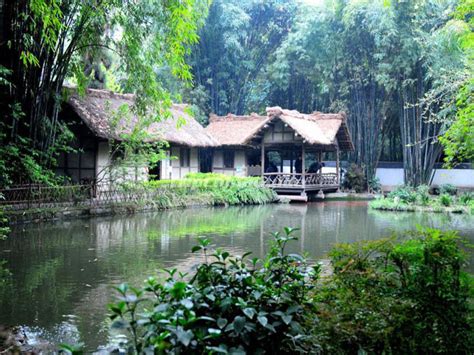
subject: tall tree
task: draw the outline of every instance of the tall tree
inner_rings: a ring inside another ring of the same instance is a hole
[[[166,62],[175,76],[183,80],[191,80],[191,73],[185,61],[190,45],[197,42],[198,18],[206,13],[207,3],[195,0],[177,0],[161,1],[147,0],[136,2],[108,0],[22,0],[1,2],[2,28],[0,59],[0,73],[2,77],[0,90],[2,123],[0,134],[2,153],[1,186],[11,180],[13,176],[16,180],[41,180],[45,175],[42,168],[51,166],[60,140],[62,128],[58,118],[62,95],[62,89],[65,78],[69,76],[74,77],[80,88],[84,88],[89,80],[84,75],[84,57],[96,56],[98,51],[109,50],[117,54],[125,76],[123,83],[124,91],[137,93],[136,112],[145,115],[146,107],[153,106],[159,114],[170,104],[170,96],[164,89],[159,77],[154,72]]]
[[[273,0],[269,1],[249,0],[215,0],[210,8],[207,22],[200,33],[200,42],[193,51],[192,60],[193,71],[197,85],[205,89],[210,100],[210,110],[218,114],[225,114],[229,112],[240,114],[248,111],[249,107],[248,103],[250,94],[258,76],[268,63],[272,54],[278,47],[286,36],[291,26],[296,8],[296,1]]]

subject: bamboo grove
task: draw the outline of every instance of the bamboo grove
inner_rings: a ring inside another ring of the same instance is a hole
[[[205,125],[209,113],[226,114],[263,113],[266,106],[277,105],[302,112],[343,110],[349,113],[349,124],[356,150],[346,157],[348,161],[364,167],[367,178],[371,179],[380,160],[403,161],[406,183],[413,185],[429,183],[435,162],[445,157],[450,166],[473,159],[473,59],[473,19],[474,5],[472,0],[324,0],[316,7],[297,0],[229,0],[143,1],[135,2],[111,0],[24,0],[0,2],[0,112],[2,116],[0,131],[0,185],[29,181],[40,182],[50,181],[48,171],[54,165],[57,152],[67,149],[71,135],[58,118],[64,83],[70,83],[82,89],[88,86],[138,93],[137,110],[145,115],[147,107],[154,106],[161,115],[173,100],[191,103],[197,118]]]

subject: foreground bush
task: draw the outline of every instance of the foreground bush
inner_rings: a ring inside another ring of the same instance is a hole
[[[123,284],[117,288],[121,299],[110,306],[114,327],[127,329],[130,334],[129,352],[213,354],[277,353],[378,354],[426,354],[435,353],[472,354],[474,350],[473,310],[470,305],[473,288],[467,275],[462,271],[465,261],[455,233],[428,229],[408,234],[401,242],[391,239],[337,245],[330,254],[333,273],[320,281],[320,266],[309,267],[305,259],[298,255],[285,253],[286,244],[294,239],[292,229],[286,228],[284,234],[274,234],[275,241],[265,260],[247,260],[248,253],[239,258],[221,250],[210,253],[208,240],[202,237],[193,252],[202,252],[204,261],[192,275],[181,275],[175,270],[168,271],[169,277],[162,283],[150,277],[142,289],[136,289]]]
[[[469,305],[470,286],[468,276],[462,272],[464,257],[457,244],[458,239],[455,233],[427,229],[410,235],[408,239],[397,244],[393,239],[339,245],[330,253],[334,274],[316,293],[314,299],[319,321],[313,329],[314,342],[320,344],[325,353],[372,353],[401,354],[433,353],[472,354],[474,350],[473,312]]]
[[[226,252],[218,250],[209,256],[209,240],[201,238],[199,246],[192,248],[194,252],[199,251],[203,253],[205,261],[188,281],[186,275],[177,275],[176,270],[168,271],[169,277],[163,284],[152,278],[148,279],[144,288],[137,289],[123,285],[117,288],[120,295],[120,301],[110,306],[115,327],[124,328],[129,330],[133,340],[130,351],[184,354],[218,353],[222,354],[265,353],[285,353],[295,351],[305,351],[307,344],[306,330],[301,324],[312,304],[308,304],[310,290],[314,287],[319,268],[310,268],[301,256],[293,254],[285,255],[285,248],[288,242],[294,239],[292,229],[286,228],[283,235],[274,234],[275,241],[267,257],[263,260],[247,260],[248,253],[240,257],[231,256]],[[139,312],[140,305],[144,308],[145,312]]]

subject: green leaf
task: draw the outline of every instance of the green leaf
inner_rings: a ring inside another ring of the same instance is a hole
[[[221,329],[222,329],[226,326],[228,322],[227,319],[223,318],[219,318],[217,321],[217,326]]]
[[[189,299],[184,299],[180,302],[185,308],[190,309],[192,309],[194,305],[194,303]]]
[[[244,328],[246,321],[245,322],[245,317],[240,316],[236,316],[234,319],[233,323],[234,331],[238,334],[242,333],[241,332]]]
[[[178,341],[182,343],[183,345],[187,347],[190,343],[194,336],[193,332],[191,330],[183,331],[185,330],[181,327],[178,327],[176,334]]]
[[[291,315],[283,315],[282,318],[283,322],[287,325],[289,325],[291,322],[293,318],[293,316]]]
[[[245,308],[244,307],[243,312],[248,318],[253,319],[253,318],[256,313],[255,309],[253,308]]]
[[[263,316],[258,316],[257,319],[260,324],[264,327],[268,324],[268,320],[267,317]]]

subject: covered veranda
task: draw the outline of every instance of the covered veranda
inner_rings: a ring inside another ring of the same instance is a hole
[[[308,192],[331,191],[340,189],[340,156],[338,148],[331,152],[331,161],[335,160],[335,168],[330,168],[326,167],[322,157],[327,155],[328,151],[318,146],[314,146],[307,144],[296,145],[272,144],[261,144],[262,165],[261,172],[263,179],[265,185],[272,188],[278,193],[291,194],[298,194],[304,196]]]
[[[266,108],[266,116],[254,114],[246,116],[237,116],[230,114],[226,116],[219,116],[211,115],[209,124],[206,130],[224,147],[228,150],[245,150],[246,154],[244,170],[247,176],[261,176],[265,185],[272,188],[279,194],[288,194],[293,199],[299,199],[306,200],[307,193],[311,193],[337,190],[340,186],[340,154],[354,149],[347,125],[345,112],[331,114],[316,112],[309,114],[303,114],[294,110],[288,110],[277,107]],[[323,167],[324,159],[330,159],[333,163],[329,166]],[[298,157],[302,158],[297,164]]]
[[[346,117],[345,113],[331,114],[325,114],[318,112],[310,114],[303,114],[293,110],[286,110],[276,107],[267,109],[268,120],[255,138],[260,139],[261,163],[261,172],[264,184],[273,189],[279,194],[300,195],[304,201],[308,193],[334,191],[340,189],[340,151],[354,150],[346,122]],[[325,167],[323,156],[330,157],[330,161],[335,161],[335,167]],[[275,164],[275,157],[278,153],[280,158],[279,165]]]

